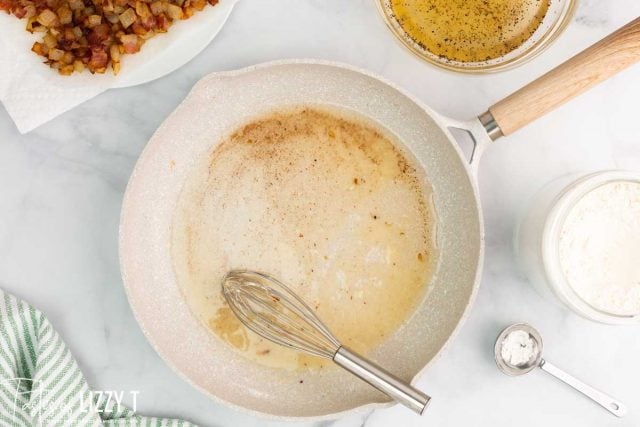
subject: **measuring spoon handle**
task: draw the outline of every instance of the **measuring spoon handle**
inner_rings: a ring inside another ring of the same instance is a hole
[[[627,408],[623,403],[616,399],[586,384],[569,374],[552,364],[543,359],[540,363],[540,368],[582,393],[618,417],[623,417],[627,412]]]

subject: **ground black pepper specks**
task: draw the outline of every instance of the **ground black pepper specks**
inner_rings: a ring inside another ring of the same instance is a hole
[[[445,60],[464,62],[484,62],[501,57],[516,49],[529,40],[543,21],[550,7],[550,0],[388,0],[389,15],[402,29],[405,35],[421,48]]]

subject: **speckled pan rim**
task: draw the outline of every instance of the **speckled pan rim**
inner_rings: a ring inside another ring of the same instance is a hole
[[[289,59],[270,61],[238,69],[211,73],[197,82],[186,97],[163,122],[169,119],[198,89],[198,83],[206,78],[215,77],[231,78],[273,67],[299,64],[304,65],[322,65],[359,73],[375,80],[393,89],[423,110],[427,116],[434,120],[451,144],[465,167],[464,169],[475,199],[479,231],[479,244],[477,264],[471,292],[462,314],[452,332],[429,362],[412,377],[411,383],[413,386],[429,367],[438,360],[458,334],[469,315],[477,297],[483,269],[485,252],[484,242],[485,238],[484,221],[476,177],[464,158],[464,154],[456,142],[448,127],[451,123],[460,128],[462,122],[448,118],[436,112],[402,88],[378,75],[358,67],[339,62],[311,58],[307,59]],[[396,402],[391,401],[378,403],[374,402],[338,412],[315,416],[281,416],[259,411],[232,403],[216,395],[196,384],[162,353],[151,335],[143,325],[140,314],[133,304],[123,260],[124,226],[127,202],[130,196],[132,184],[137,175],[138,165],[147,158],[152,147],[148,143],[142,151],[127,184],[123,198],[119,229],[119,260],[125,293],[135,319],[149,343],[166,365],[187,383],[214,401],[241,412],[265,419],[280,421],[297,422],[304,421],[308,422],[334,420],[349,415],[395,406]],[[152,141],[162,126],[161,124],[148,141]]]

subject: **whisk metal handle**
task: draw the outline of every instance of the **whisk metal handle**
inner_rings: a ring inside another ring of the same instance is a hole
[[[390,397],[419,414],[422,414],[424,410],[430,401],[430,397],[394,376],[382,368],[363,358],[345,347],[340,347],[333,357],[333,361],[340,366],[389,396]]]

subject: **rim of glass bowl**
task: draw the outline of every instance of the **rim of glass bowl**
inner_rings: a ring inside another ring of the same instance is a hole
[[[384,23],[399,42],[413,54],[422,60],[441,69],[468,74],[485,74],[499,72],[514,68],[531,60],[541,53],[557,39],[571,21],[576,9],[579,0],[555,0],[562,3],[562,10],[558,13],[549,29],[535,41],[535,35],[538,31],[517,49],[502,56],[488,61],[463,63],[459,61],[446,60],[418,46],[416,42],[406,35],[398,22],[391,17],[389,13],[390,8],[388,5],[390,0],[373,0]],[[515,54],[521,46],[530,45],[519,53]]]

